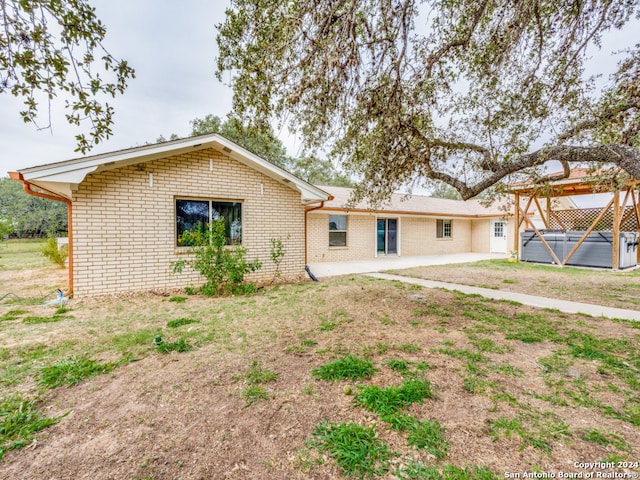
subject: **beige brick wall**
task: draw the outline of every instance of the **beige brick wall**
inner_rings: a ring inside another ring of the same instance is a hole
[[[333,262],[368,259],[376,257],[376,215],[348,214],[347,247],[329,247],[329,214],[319,211],[309,212],[307,222],[308,252],[308,262]],[[436,218],[400,216],[390,216],[387,218],[399,218],[399,252],[401,256],[409,256],[454,253],[470,252],[472,243],[472,220],[453,219],[452,226],[452,239],[436,239]]]
[[[471,229],[470,220],[452,219],[452,234],[451,238],[437,238],[436,233],[436,218],[412,217],[405,217],[401,219],[401,255],[407,256],[456,253],[471,252]]]
[[[307,257],[308,262],[334,262],[374,258],[376,246],[375,229],[376,216],[367,215],[348,215],[347,222],[347,247],[329,247],[329,214],[312,212],[308,212],[307,224]]]
[[[248,167],[214,150],[203,150],[145,163],[139,167],[133,166],[89,175],[74,194],[73,205],[74,253],[74,290],[76,295],[98,294],[202,284],[203,279],[198,274],[187,269],[181,274],[172,274],[171,262],[187,257],[186,251],[175,247],[175,199],[187,197],[236,201],[242,201],[243,245],[247,250],[247,260],[261,259],[262,269],[250,276],[254,280],[271,280],[275,268],[270,258],[271,238],[281,238],[285,246],[285,255],[281,268],[284,277],[291,278],[304,274],[304,212],[299,193]],[[153,172],[153,187],[149,183],[149,172]],[[210,159],[214,159],[214,170],[210,171]]]
[[[491,246],[491,237],[493,233],[492,219],[480,219],[472,222],[472,251],[480,253],[489,253]],[[513,225],[514,225],[513,218],[504,218],[495,220],[506,221],[507,236],[506,245],[506,253],[510,252],[513,248],[513,240],[514,236]]]
[[[472,252],[479,253],[488,253],[490,250],[490,219],[480,219],[472,221]]]

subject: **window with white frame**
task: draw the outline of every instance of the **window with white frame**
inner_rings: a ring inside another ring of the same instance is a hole
[[[176,217],[176,246],[189,246],[184,240],[183,233],[197,229],[205,230],[212,222],[223,219],[225,227],[226,244],[238,244],[242,242],[242,203],[216,200],[190,199],[176,199],[175,205]]]
[[[346,246],[347,244],[347,215],[329,215],[329,247]]]
[[[452,238],[452,220],[448,219],[437,219],[436,224],[436,238]]]

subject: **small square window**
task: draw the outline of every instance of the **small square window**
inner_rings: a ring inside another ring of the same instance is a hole
[[[343,246],[347,245],[347,215],[329,215],[329,247]]]
[[[452,220],[437,219],[436,224],[436,238],[452,238]]]

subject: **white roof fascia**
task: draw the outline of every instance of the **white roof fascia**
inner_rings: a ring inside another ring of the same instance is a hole
[[[43,183],[48,185],[47,189],[71,199],[71,191],[85,179],[86,175],[98,171],[105,171],[146,162],[173,155],[209,148],[214,148],[255,170],[266,175],[283,184],[300,192],[302,204],[316,203],[329,199],[329,194],[306,182],[252,153],[218,134],[212,134],[135,148],[28,168],[19,170],[25,180],[36,185]]]

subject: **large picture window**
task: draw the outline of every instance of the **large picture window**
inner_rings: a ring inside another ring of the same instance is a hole
[[[436,224],[436,238],[452,238],[452,220],[437,219]]]
[[[329,215],[329,247],[343,246],[347,245],[347,215]]]
[[[228,202],[213,200],[200,200],[176,199],[176,244],[179,246],[189,246],[182,241],[183,232],[192,231],[197,228],[204,229],[208,227],[211,223],[220,219],[224,219],[225,229],[225,233],[227,244],[237,244],[242,242],[242,203],[238,202]]]

